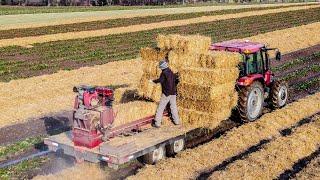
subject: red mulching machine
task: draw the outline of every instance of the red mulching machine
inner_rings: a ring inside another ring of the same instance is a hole
[[[45,141],[51,151],[61,151],[65,154],[73,156],[79,161],[86,160],[92,162],[106,161],[110,167],[116,168],[121,164],[125,163],[136,157],[146,163],[152,164],[163,158],[166,154],[171,155],[180,152],[184,147],[185,130],[179,126],[165,126],[159,129],[149,128],[155,116],[149,116],[120,126],[114,127],[115,113],[112,106],[114,101],[113,94],[113,90],[106,87],[97,87],[82,85],[83,86],[74,87],[73,91],[77,93],[74,104],[73,119],[73,127],[71,131],[46,138]],[[168,112],[163,114],[167,116]]]
[[[237,109],[238,109],[238,113],[243,121],[253,121],[257,119],[262,113],[263,107],[263,103],[266,102],[274,108],[280,108],[286,105],[288,97],[288,86],[286,82],[282,80],[275,79],[274,75],[270,68],[270,61],[268,51],[272,50],[276,50],[276,60],[281,60],[281,53],[275,48],[267,48],[266,45],[260,43],[245,41],[225,41],[227,42],[216,43],[211,45],[210,50],[217,51],[223,51],[236,52],[242,54],[243,60],[239,65],[240,74],[237,82],[236,87],[239,93],[239,99]]]

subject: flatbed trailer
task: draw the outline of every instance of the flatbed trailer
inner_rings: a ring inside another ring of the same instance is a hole
[[[185,145],[185,141],[186,133],[190,130],[181,126],[169,125],[164,125],[160,128],[152,128],[151,126],[146,128],[141,132],[134,134],[117,136],[107,141],[103,142],[98,146],[92,149],[80,146],[75,146],[72,140],[72,131],[70,131],[49,137],[44,140],[44,143],[49,146],[49,150],[56,152],[62,152],[67,155],[75,157],[78,160],[83,161],[83,160],[95,163],[103,162],[107,162],[108,166],[112,168],[117,169],[119,165],[123,164],[138,158],[144,159],[146,163],[152,164],[161,159],[167,154],[173,154],[183,150]]]

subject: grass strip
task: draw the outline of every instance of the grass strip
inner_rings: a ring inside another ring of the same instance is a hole
[[[48,162],[49,158],[47,157],[38,157],[29,160],[23,161],[20,163],[6,168],[0,169],[0,179],[4,180],[15,179],[29,179],[33,177],[29,175],[32,175],[32,171],[38,170],[40,166],[45,163]]]
[[[314,65],[304,67],[304,68],[296,70],[297,71],[291,72],[292,73],[286,75],[286,76],[281,77],[281,79],[288,81],[290,81],[300,77],[305,77],[309,74],[311,73],[315,73],[320,72],[320,65],[316,64],[312,64]]]
[[[318,156],[309,163],[303,170],[298,173],[294,179],[297,180],[315,179],[320,179],[320,156]]]
[[[6,159],[6,157],[9,157],[15,155],[33,147],[37,144],[41,142],[42,142],[43,138],[39,137],[31,137],[33,138],[28,138],[24,140],[8,145],[4,146],[0,146],[0,161]]]
[[[211,16],[218,15],[239,13],[252,11],[276,9],[287,7],[293,7],[302,6],[299,4],[293,4],[289,6],[262,7],[253,8],[233,9],[221,10],[217,11],[201,12],[191,13],[173,14],[152,16],[140,17],[129,18],[113,19],[108,20],[87,22],[71,24],[41,27],[35,28],[13,29],[0,31],[0,39],[6,39],[22,37],[43,35],[48,34],[53,34],[69,32],[73,32],[94,30],[110,28],[126,26],[140,24],[154,23],[156,22],[178,20],[186,19],[204,16]],[[310,4],[306,6],[312,6],[315,4]]]
[[[274,179],[278,177],[281,173],[288,169],[291,169],[294,163],[307,156],[308,156],[318,149],[318,147],[320,144],[320,118],[316,117],[314,122],[309,123],[298,128],[290,135],[285,137],[280,137],[271,142],[267,144],[259,151],[253,153],[244,159],[238,160],[227,166],[225,170],[219,171],[214,172],[210,177],[210,179],[240,179],[244,177],[248,179]]]
[[[300,91],[303,90],[307,90],[313,87],[317,87],[317,90],[319,90],[320,84],[320,77],[314,77],[316,78],[312,78],[311,80],[303,82],[297,84],[292,88],[294,88]]]
[[[129,179],[139,179],[143,178],[154,179],[161,176],[164,179],[194,179],[202,172],[210,169],[218,165],[229,158],[234,156],[261,142],[261,140],[268,139],[281,136],[280,131],[294,125],[302,119],[310,116],[320,111],[320,93],[315,94],[304,98],[290,104],[283,108],[262,116],[258,121],[246,124],[228,131],[224,136],[196,148],[184,151],[175,158],[164,160],[153,166],[147,166],[138,172],[136,176],[129,177]]]
[[[50,74],[62,69],[74,69],[84,66],[107,63],[107,62],[135,58],[141,47],[150,46],[155,46],[154,38],[159,33],[163,33],[200,34],[212,37],[214,42],[238,38],[242,38],[258,34],[292,27],[319,21],[320,13],[320,8],[303,11],[296,11],[273,14],[269,14],[262,16],[254,16],[238,19],[231,19],[207,23],[203,23],[184,26],[167,28],[116,35],[112,35],[101,37],[63,41],[36,44],[31,49],[13,46],[11,47],[0,48],[0,81],[6,81],[23,77],[29,77],[44,74]],[[309,38],[309,41],[317,39],[315,38]],[[295,45],[298,46],[305,41]]]

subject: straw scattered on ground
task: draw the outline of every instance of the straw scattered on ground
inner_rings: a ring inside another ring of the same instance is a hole
[[[309,155],[318,149],[320,142],[320,119],[319,117],[315,119],[315,121],[303,126],[298,128],[290,135],[286,137],[280,137],[264,146],[262,150],[250,154],[247,158],[240,160],[235,161],[224,170],[215,172],[211,175],[210,179],[214,180],[219,179],[223,180],[226,179],[275,179],[283,172],[288,169],[291,169],[295,162]]]
[[[140,60],[128,60],[124,61],[113,62],[103,65],[99,65],[91,67],[87,67],[76,70],[68,71],[61,71],[54,74],[35,77],[25,79],[13,80],[7,83],[0,82],[0,91],[4,94],[0,100],[0,106],[2,111],[0,115],[0,127],[26,121],[29,118],[37,117],[64,110],[69,110],[73,107],[74,95],[72,91],[73,86],[81,84],[102,85],[127,85],[130,87],[121,87],[115,91],[117,101],[123,97],[122,92],[130,93],[134,92],[139,83],[142,73],[142,64]],[[263,43],[267,43],[272,47],[278,47],[282,53],[288,53],[302,48],[306,48],[320,43],[320,36],[317,36],[320,23],[311,24],[272,32],[255,36],[252,39],[259,40],[260,37]],[[212,68],[205,63],[201,67]],[[154,69],[158,69],[155,63]],[[285,33],[290,32],[290,36]],[[199,62],[205,62],[201,60],[199,58]],[[250,39],[249,37],[244,39]],[[219,64],[217,67],[221,67]]]
[[[153,166],[147,166],[141,170],[138,174],[128,178],[131,179],[156,179],[161,176],[164,179],[194,179],[202,172],[210,169],[220,164],[227,159],[240,153],[257,144],[262,140],[281,136],[279,131],[292,126],[304,118],[319,112],[320,106],[320,93],[316,93],[298,101],[290,104],[283,108],[264,115],[256,122],[246,124],[228,131],[224,136],[196,148],[184,151],[175,158],[166,159]]]
[[[63,179],[68,180],[66,179],[81,180],[89,180],[87,179],[94,180],[103,180],[108,179],[108,174],[101,169],[100,169],[99,165],[88,163],[82,163],[74,166],[75,167],[68,168],[57,173],[58,174],[41,175],[34,177],[33,180],[50,180]]]
[[[87,38],[92,37],[105,36],[113,34],[118,34],[125,33],[142,31],[168,27],[181,26],[190,24],[194,24],[204,22],[209,22],[228,19],[233,18],[241,18],[251,16],[261,15],[273,13],[277,13],[291,11],[307,9],[320,7],[320,5],[310,6],[284,8],[268,10],[257,11],[247,12],[235,14],[222,15],[212,16],[206,16],[202,17],[183,20],[166,21],[155,23],[135,25],[125,27],[121,27],[105,29],[88,31],[73,32],[65,33],[52,34],[48,35],[34,36],[18,38],[0,40],[0,47],[13,46],[15,45],[20,46],[27,46],[31,44],[49,42],[54,41],[76,39]]]
[[[122,18],[127,18],[140,17],[160,15],[170,14],[187,13],[202,12],[223,10],[232,9],[252,8],[261,7],[293,6],[293,3],[282,3],[278,4],[268,4],[246,5],[239,5],[217,6],[188,7],[176,8],[147,9],[130,10],[110,11],[81,12],[62,13],[26,14],[12,15],[0,16],[0,30],[16,29],[21,28],[27,28],[49,26],[55,25],[70,24],[102,20]],[[295,3],[295,5],[303,5],[316,4],[318,3]]]
[[[317,157],[310,162],[302,171],[298,173],[294,179],[299,180],[316,179],[320,179],[320,155],[317,156],[319,157]]]
[[[115,87],[116,101],[121,101],[120,97],[125,99],[127,97],[122,97],[121,93],[128,94],[137,85],[142,73],[140,60],[130,60],[126,61],[114,62],[108,64],[91,67],[87,67],[76,70],[68,71],[63,71],[50,75],[46,75],[12,81],[8,83],[0,83],[0,92],[6,95],[0,99],[0,106],[3,113],[0,114],[0,127],[14,123],[22,122],[29,118],[36,117],[65,110],[72,110],[74,101],[75,93],[71,90],[74,86],[82,84],[108,86]]]

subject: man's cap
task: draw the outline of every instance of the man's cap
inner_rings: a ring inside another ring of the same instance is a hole
[[[159,67],[162,71],[163,70],[167,68],[168,68],[168,64],[166,60],[161,60],[159,63]]]

